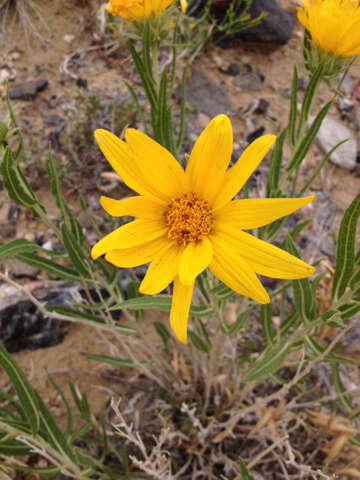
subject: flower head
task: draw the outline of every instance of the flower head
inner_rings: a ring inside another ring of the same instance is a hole
[[[114,16],[120,16],[125,19],[131,21],[140,20],[146,17],[146,18],[153,17],[161,13],[175,1],[173,0],[110,0],[105,9]],[[187,5],[185,0],[181,0],[181,8],[184,14]]]
[[[298,20],[310,34],[313,42],[319,50],[326,53],[343,59],[360,55],[360,11],[359,0],[304,0],[303,8],[298,7]]]
[[[185,171],[168,151],[146,135],[133,129],[126,129],[124,142],[106,130],[96,130],[95,136],[100,148],[113,168],[127,185],[140,195],[120,200],[101,197],[101,205],[112,216],[133,216],[135,220],[117,229],[100,240],[93,248],[91,254],[94,259],[104,254],[107,261],[119,267],[129,268],[151,262],[139,289],[141,293],[149,295],[158,294],[174,281],[172,306],[170,314],[170,324],[177,338],[183,343],[187,343],[187,321],[195,279],[207,266],[215,276],[237,293],[247,296],[261,304],[268,303],[271,299],[255,274],[284,279],[298,279],[313,275],[314,268],[292,255],[249,234],[245,230],[260,227],[291,213],[310,202],[314,197],[284,199],[280,198],[232,200],[275,142],[274,134],[260,137],[247,147],[235,165],[228,169],[233,147],[232,126],[227,116],[219,115],[210,122],[197,140],[192,151]]]

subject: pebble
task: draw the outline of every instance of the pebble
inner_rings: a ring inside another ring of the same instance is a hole
[[[75,35],[70,34],[66,34],[65,36],[64,34],[64,41],[69,44],[72,43],[75,38]]]
[[[45,89],[48,84],[48,81],[44,79],[37,80],[31,81],[16,85],[16,86],[9,90],[9,98],[12,99],[31,100],[35,99],[37,93]]]
[[[330,157],[331,162],[346,169],[351,170],[355,168],[357,159],[357,143],[356,139],[349,128],[337,121],[330,118],[325,118],[320,128],[316,138],[322,150],[326,153],[334,147],[338,143],[343,140],[348,139],[348,140],[334,151]],[[314,117],[310,117],[310,122],[314,121]]]
[[[197,122],[201,128],[205,128],[209,122],[210,121],[210,117],[208,115],[201,113],[199,113],[197,117]]]
[[[263,83],[260,77],[256,74],[250,73],[248,74],[242,75],[242,74],[235,76],[233,80],[234,85],[241,89],[243,91],[259,91],[263,89]]]

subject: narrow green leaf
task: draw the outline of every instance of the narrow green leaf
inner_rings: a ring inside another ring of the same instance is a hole
[[[128,46],[133,59],[137,70],[141,79],[144,90],[153,110],[157,110],[157,97],[152,78],[148,75],[146,71],[143,63],[139,55],[133,45],[129,41]]]
[[[9,464],[5,462],[0,461],[0,465],[2,465],[10,469],[16,470],[17,471],[35,473],[33,474],[47,475],[54,474],[58,475],[60,473],[60,469],[57,467],[30,467],[23,465]],[[28,447],[28,452],[32,450]]]
[[[5,244],[0,242],[0,258],[10,258],[15,256],[20,253],[27,252],[31,252],[35,251],[39,249],[38,245],[32,242],[30,242],[24,239],[17,239]]]
[[[300,115],[299,128],[300,129],[302,125],[306,123],[309,115],[312,103],[320,82],[323,75],[323,69],[321,65],[311,76],[309,83],[307,87],[303,98],[301,111]]]
[[[211,347],[207,342],[202,339],[194,332],[190,330],[188,332],[189,339],[190,337],[191,342],[195,347],[195,348],[204,353],[209,353]]]
[[[353,273],[355,261],[355,241],[357,224],[360,214],[360,192],[354,199],[350,205],[346,210],[342,219],[339,232],[336,251],[335,271],[334,275],[331,295],[334,300],[340,299],[348,285]]]
[[[61,228],[63,242],[65,247],[72,262],[79,274],[86,278],[89,277],[89,272],[90,266],[86,261],[81,247],[78,243],[78,239],[73,234],[67,227],[64,223]]]
[[[139,366],[132,361],[128,359],[124,359],[116,358],[111,356],[103,355],[89,354],[85,355],[87,359],[114,366],[119,367],[130,367],[135,368]]]
[[[15,258],[20,261],[26,264],[47,272],[57,277],[67,280],[76,281],[80,281],[80,278],[77,272],[54,262],[32,253],[22,253],[16,255]]]
[[[294,66],[292,83],[290,99],[290,107],[288,123],[288,134],[290,145],[294,145],[296,140],[295,137],[296,122],[297,112],[297,97],[298,79],[297,70],[296,66]]]
[[[286,169],[289,173],[299,166],[304,158],[308,152],[319,130],[324,119],[333,103],[332,99],[322,108],[314,120],[312,124],[308,130],[303,140],[295,152],[288,165]]]
[[[52,155],[51,150],[49,150],[46,162],[46,168],[50,181],[51,192],[56,202],[57,208],[59,209],[61,216],[63,222],[66,218],[66,211],[65,202],[61,190],[58,175],[54,161]]]
[[[311,287],[309,280],[306,278],[299,280],[294,280],[291,282],[293,287],[295,306],[298,313],[302,321],[311,321],[315,319],[316,313],[316,297]],[[292,239],[290,235],[287,235],[286,240],[286,246],[288,251],[296,257],[300,258],[299,254]]]
[[[239,468],[240,470],[241,480],[255,480],[248,470],[243,460],[239,457],[238,460]]]
[[[168,132],[166,127],[167,115],[167,68],[165,67],[162,73],[160,81],[159,93],[158,98],[158,117],[160,137],[160,143],[168,149],[169,149],[169,143]]]
[[[179,131],[177,140],[176,145],[176,152],[180,152],[183,144],[185,132],[185,119],[186,97],[186,77],[187,69],[188,67],[186,66],[183,71],[182,79],[181,84],[181,91],[180,110]]]
[[[248,321],[249,315],[249,311],[245,311],[245,312],[240,313],[235,322],[231,324],[229,324],[225,322],[222,323],[220,328],[221,328],[222,333],[226,335],[231,335],[235,333],[246,326]]]
[[[271,197],[278,196],[279,182],[280,172],[283,155],[283,147],[284,143],[287,133],[287,128],[285,128],[277,138],[274,147],[270,156],[269,170],[267,179],[266,196]]]
[[[274,373],[282,366],[288,354],[290,349],[290,345],[285,338],[282,338],[278,345],[271,346],[266,348],[260,356],[253,367],[247,372],[244,378],[244,381],[247,382],[258,380],[269,375],[269,374]]]
[[[153,37],[149,19],[145,17],[143,20],[142,37],[142,46],[141,51],[142,49],[143,62],[144,70],[146,74],[149,78],[152,78],[154,73],[152,70],[152,65],[150,53]]]
[[[163,342],[164,346],[165,348],[170,338],[170,334],[167,328],[160,322],[154,321],[153,324],[159,336]]]
[[[35,435],[38,433],[40,426],[40,418],[38,408],[38,404],[36,396],[30,384],[21,370],[2,344],[0,344],[0,363],[13,385],[21,405],[25,413],[33,434]]]
[[[353,410],[353,407],[349,398],[345,395],[343,395],[346,389],[345,388],[341,379],[339,368],[340,367],[336,364],[331,364],[333,376],[334,384],[336,392],[340,395],[339,399],[346,411],[351,414]]]
[[[4,442],[0,441],[0,454],[8,457],[13,456],[21,456],[28,455],[31,451],[30,447],[20,442],[15,440],[8,439]]]
[[[30,186],[16,163],[15,159],[9,147],[7,147],[0,167],[0,172],[3,177],[3,181],[10,197],[15,204],[31,208],[38,204],[37,200]]]
[[[145,296],[143,297],[139,297],[134,299],[130,299],[110,307],[109,310],[111,311],[124,309],[137,310],[156,310],[170,312],[172,299],[170,296]],[[200,317],[207,316],[213,313],[212,308],[207,306],[192,306],[190,309],[190,314],[195,317]]]
[[[268,345],[273,345],[275,342],[275,333],[273,329],[272,322],[272,311],[271,304],[264,304],[266,305],[261,305],[260,312],[260,322],[262,326],[263,332],[266,339]]]

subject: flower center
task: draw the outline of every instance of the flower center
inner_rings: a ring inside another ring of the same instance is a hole
[[[185,246],[189,243],[199,241],[211,232],[214,221],[211,209],[207,201],[200,199],[195,193],[190,192],[179,198],[172,199],[165,209],[164,215],[168,229],[168,238],[175,241],[179,244]]]

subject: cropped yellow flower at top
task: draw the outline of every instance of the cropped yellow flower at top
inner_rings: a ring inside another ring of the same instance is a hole
[[[328,53],[342,58],[346,58],[360,55],[360,11],[359,0],[304,0],[303,8],[298,7],[298,20],[310,34],[315,45],[321,50]]]
[[[135,21],[147,17],[147,18],[155,16],[161,13],[175,1],[173,0],[110,0],[105,9],[114,16],[120,16],[126,20]],[[186,0],[180,0],[182,12],[185,13],[187,6]]]
[[[232,126],[227,116],[219,115],[209,123],[197,140],[192,151],[185,172],[172,154],[148,136],[133,129],[126,129],[124,142],[106,130],[96,130],[95,137],[101,150],[113,168],[127,185],[140,195],[120,200],[101,197],[101,205],[112,216],[132,216],[136,219],[103,237],[91,250],[93,260],[104,254],[107,261],[119,267],[130,268],[151,262],[139,289],[142,294],[154,295],[164,290],[170,283],[174,282],[172,306],[170,314],[170,325],[176,336],[183,343],[187,343],[187,322],[195,278],[208,267],[215,276],[237,293],[251,298],[261,304],[268,303],[271,299],[255,274],[284,279],[300,279],[314,274],[314,268],[301,260],[278,248],[252,236],[244,230],[260,227],[291,213],[312,201],[313,197],[285,199],[281,198],[232,200],[262,160],[275,141],[274,134],[260,137],[247,147],[235,165],[228,169],[233,147]]]

